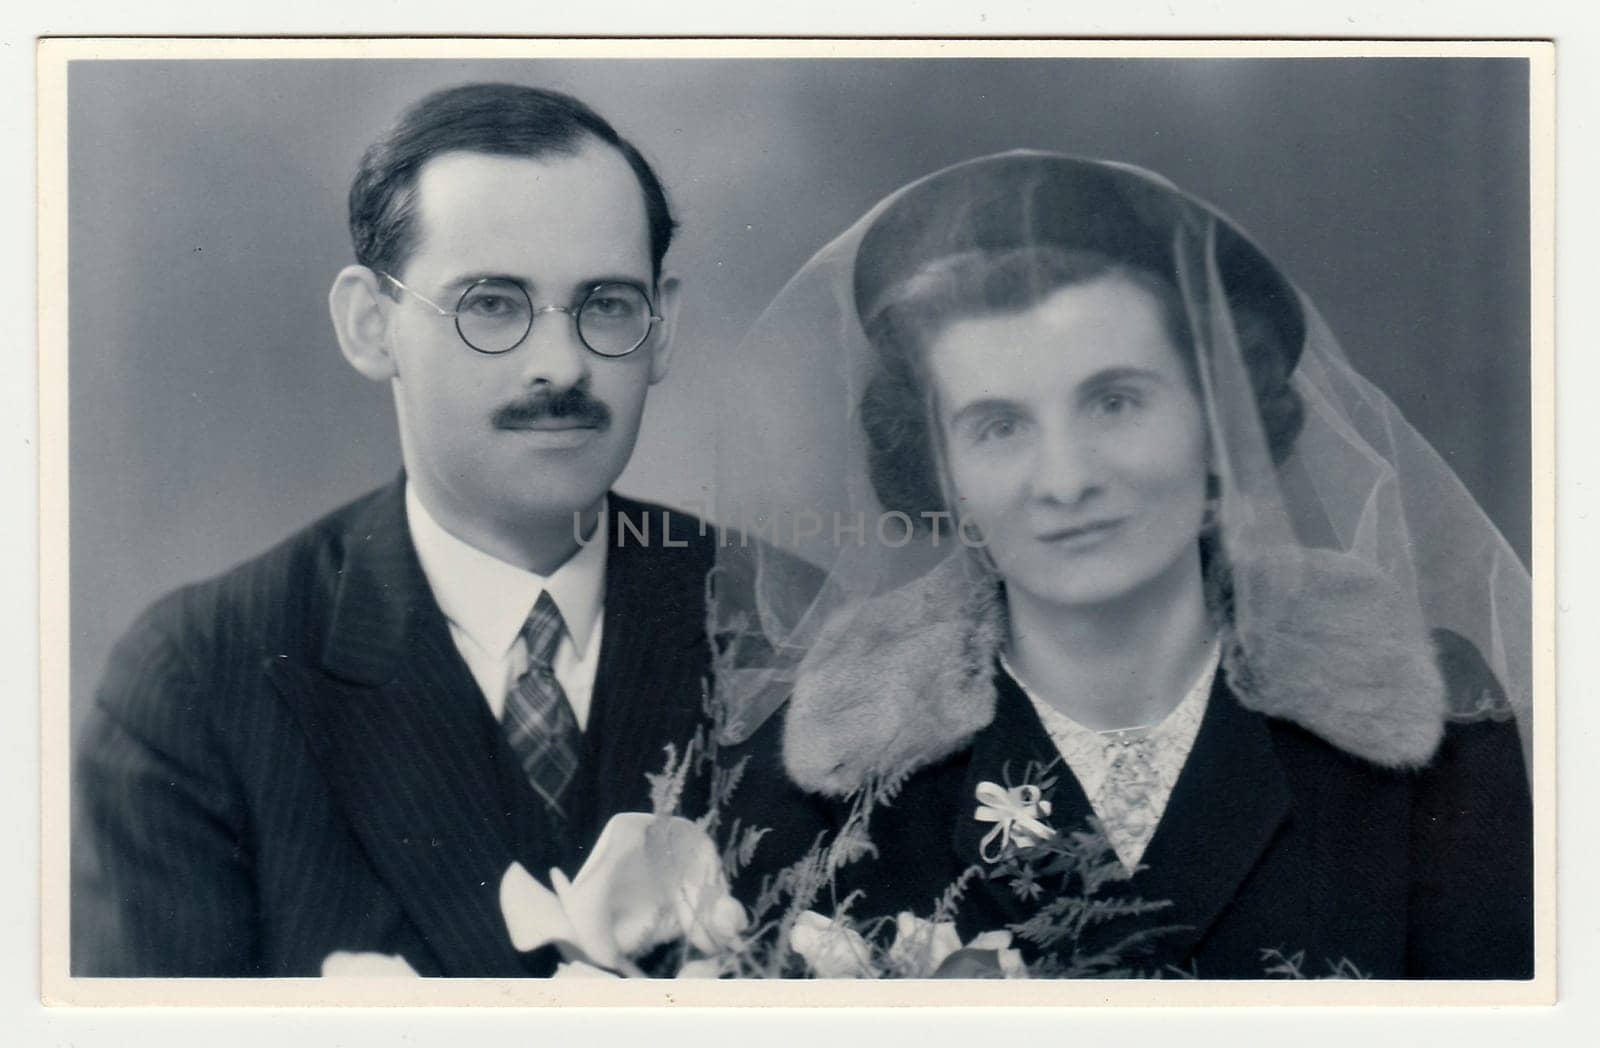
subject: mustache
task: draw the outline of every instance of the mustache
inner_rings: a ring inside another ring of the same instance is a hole
[[[604,403],[592,397],[580,387],[573,387],[561,393],[536,395],[508,403],[495,410],[491,417],[491,423],[497,428],[515,428],[547,420],[575,420],[598,429],[607,428],[611,421],[611,411]]]

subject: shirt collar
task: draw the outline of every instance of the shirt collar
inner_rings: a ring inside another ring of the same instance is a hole
[[[595,532],[570,559],[548,576],[540,576],[482,552],[445,530],[435,519],[408,482],[405,497],[408,528],[429,585],[446,619],[467,634],[482,650],[503,657],[510,649],[541,592],[550,592],[580,658],[585,655],[603,608],[606,549],[609,531],[608,506],[602,506]]]

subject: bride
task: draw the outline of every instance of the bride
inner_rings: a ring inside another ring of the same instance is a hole
[[[811,262],[759,321],[739,357],[773,395],[730,399],[728,424],[741,436],[719,452],[719,519],[747,521],[799,557],[725,539],[719,569],[749,583],[719,587],[712,614],[725,648],[716,688],[746,768],[735,802],[741,823],[769,828],[743,880],[751,899],[816,842],[844,831],[868,794],[881,800],[816,901],[866,923],[904,913],[928,918],[955,883],[959,938],[1025,924],[1067,886],[1028,874],[1029,851],[1092,827],[1121,877],[1102,897],[1156,903],[1055,948],[1081,958],[1120,941],[1119,970],[1259,979],[1271,957],[1300,957],[1308,974],[1357,971],[1374,977],[1523,978],[1532,977],[1532,816],[1524,749],[1530,682],[1529,575],[1458,481],[1387,400],[1355,373],[1308,301],[1233,223],[1153,174],[1125,165],[1021,151],[963,163],[901,189]]]

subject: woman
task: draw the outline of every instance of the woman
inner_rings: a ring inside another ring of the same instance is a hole
[[[802,411],[741,399],[750,437],[723,454],[721,516],[752,521],[828,570],[819,594],[796,563],[726,542],[722,567],[754,579],[755,601],[720,600],[713,612],[729,645],[717,686],[749,764],[734,805],[742,825],[770,827],[744,880],[750,899],[778,884],[872,932],[897,914],[954,918],[961,938],[1009,927],[1042,971],[1182,973],[1207,978],[1257,978],[1282,970],[1384,977],[1525,978],[1532,976],[1531,805],[1515,716],[1527,708],[1527,574],[1452,475],[1382,397],[1356,376],[1311,308],[1257,247],[1226,219],[1152,175],[1127,166],[1016,152],[956,166],[903,189],[812,262],[762,320],[741,355]],[[817,840],[839,836],[820,885],[785,867]]]

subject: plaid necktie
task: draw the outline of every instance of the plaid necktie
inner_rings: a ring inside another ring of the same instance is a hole
[[[552,669],[552,661],[564,629],[564,622],[552,598],[547,592],[541,593],[521,632],[529,660],[528,668],[507,693],[502,722],[508,741],[528,780],[558,819],[566,819],[563,797],[576,772],[582,747],[582,733],[566,696]]]

